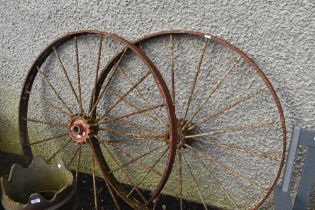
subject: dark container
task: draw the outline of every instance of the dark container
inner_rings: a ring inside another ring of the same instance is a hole
[[[78,210],[78,200],[76,186],[72,173],[64,167],[64,163],[60,160],[52,164],[48,164],[42,157],[35,157],[28,168],[23,168],[21,165],[15,164],[11,167],[9,178],[1,177],[2,203],[4,209],[9,210]]]

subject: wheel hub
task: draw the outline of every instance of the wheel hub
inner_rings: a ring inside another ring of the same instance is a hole
[[[76,114],[77,115],[73,115],[70,120],[68,125],[69,127],[69,135],[72,140],[76,143],[83,144],[81,143],[86,143],[89,139],[90,136],[97,133],[97,128],[99,128],[95,126],[95,124],[94,120],[90,119],[89,117]]]
[[[176,124],[177,130],[177,141],[176,148],[179,149],[184,149],[187,147],[184,145],[191,145],[194,140],[193,138],[187,138],[187,136],[193,135],[195,129],[188,129],[193,125],[192,123],[187,121],[188,120],[181,119],[177,119],[177,126]],[[169,137],[169,133],[167,133],[167,138]],[[169,145],[169,142],[168,143]]]

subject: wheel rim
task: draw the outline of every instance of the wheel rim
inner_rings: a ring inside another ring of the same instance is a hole
[[[169,149],[164,162],[164,170],[160,179],[155,181],[154,193],[148,195],[142,200],[133,195],[127,195],[126,189],[110,172],[110,168],[104,158],[104,152],[111,153],[111,149],[106,150],[100,145],[99,133],[101,129],[100,122],[108,116],[100,112],[107,99],[96,98],[95,91],[102,91],[102,87],[96,87],[100,76],[101,65],[109,60],[111,56],[124,49],[136,60],[145,66],[152,79],[158,86],[157,90],[161,96],[165,113],[167,117],[171,138],[175,139],[175,117],[171,99],[166,86],[162,78],[154,65],[139,49],[117,35],[109,33],[91,30],[84,30],[65,34],[53,42],[41,53],[33,64],[27,76],[22,92],[19,110],[19,120],[20,138],[26,160],[30,162],[33,157],[33,153],[44,155],[47,160],[51,160],[60,155],[69,160],[67,166],[76,169],[77,173],[82,171],[91,173],[93,177],[94,205],[97,210],[99,201],[98,202],[95,176],[102,175],[116,205],[119,209],[116,193],[133,208],[138,208],[142,206],[148,206],[157,195],[163,187],[170,173],[175,153],[175,143],[172,139],[168,145]],[[110,50],[107,56],[104,52],[105,47]],[[76,158],[77,163],[73,163]],[[63,128],[64,132],[60,133]]]
[[[162,192],[182,198],[179,202],[179,208],[183,209],[183,199],[200,202],[206,208],[212,206],[233,209],[257,209],[267,199],[279,177],[283,166],[286,148],[286,131],[284,115],[278,98],[271,83],[261,69],[242,51],[221,38],[202,33],[182,30],[174,30],[160,32],[146,36],[133,43],[140,46],[161,72],[170,90],[175,107],[177,118],[178,152],[172,174],[165,188]],[[221,91],[222,87],[228,82],[232,83],[230,90],[238,90],[229,95]],[[230,119],[238,125],[229,125],[227,120],[218,118],[230,111]],[[184,93],[185,85],[180,85],[190,79],[189,89]],[[238,195],[237,188],[244,190],[248,194]],[[195,62],[190,74],[186,71],[191,67],[189,62]],[[212,68],[207,64],[212,58],[214,63]],[[222,66],[222,71],[215,72],[215,67]],[[211,120],[215,122],[207,126],[203,124]],[[253,142],[245,142],[246,134]],[[240,86],[249,85],[248,91]],[[249,168],[256,162],[258,167]],[[211,179],[214,183],[206,182],[207,178]],[[215,190],[206,190],[203,185]],[[241,113],[245,113],[249,116],[242,117]],[[234,77],[236,85],[230,80]],[[199,164],[194,162],[190,160],[199,160]],[[189,51],[190,47],[198,49]],[[187,97],[182,97],[182,91]],[[216,107],[215,100],[220,105]],[[207,110],[213,111],[207,115]],[[209,141],[209,136],[215,140]],[[197,83],[204,79],[202,84]],[[262,141],[253,141],[258,138]],[[213,56],[209,55],[210,49]],[[265,134],[270,132],[270,137]],[[241,139],[236,142],[236,137]],[[225,58],[228,62],[222,62]],[[180,109],[180,103],[184,104]],[[196,92],[201,90],[202,94]],[[221,99],[218,94],[222,94]],[[212,106],[207,106],[209,102]],[[209,79],[212,76],[214,80]]]

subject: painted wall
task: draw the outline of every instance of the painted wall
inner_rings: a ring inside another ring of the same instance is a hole
[[[1,42],[0,65],[0,150],[18,153],[22,152],[18,143],[17,118],[19,95],[28,69],[40,51],[52,40],[66,32],[81,29],[95,29],[117,33],[127,39],[132,40],[149,33],[170,29],[185,29],[201,31],[220,36],[239,47],[251,57],[263,70],[270,79],[276,90],[282,104],[287,122],[289,138],[292,124],[298,124],[311,129],[315,129],[315,4],[312,0],[296,1],[214,1],[210,0],[194,1],[164,1],[134,1],[130,0],[120,1],[100,1],[96,0],[86,1],[81,0],[57,1],[16,1],[2,0],[0,6],[0,37]],[[293,188],[296,188],[299,173],[304,150],[299,150],[298,166],[295,171],[295,180]]]

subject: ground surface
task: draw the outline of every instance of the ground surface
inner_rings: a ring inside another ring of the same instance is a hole
[[[79,174],[79,183],[78,188],[79,196],[79,200],[82,201],[81,204],[80,210],[93,210],[93,190],[92,185],[93,187],[92,176],[85,174]],[[6,176],[9,172],[10,168],[13,163],[23,163],[23,159],[19,156],[7,153],[0,152],[0,176]],[[169,196],[161,195],[157,207],[156,205],[156,210],[162,209],[165,210],[175,210],[179,209],[178,203],[178,199]],[[115,209],[115,207],[105,186],[99,189],[98,194],[101,199],[99,200],[100,210],[111,210]],[[184,209],[197,210],[204,207],[202,205],[194,203],[184,202]],[[121,200],[120,204],[122,209],[129,209]],[[104,183],[101,179],[97,179],[97,185],[103,185]],[[3,208],[0,201],[0,210],[3,210]],[[217,210],[213,209],[209,208],[209,210]]]

